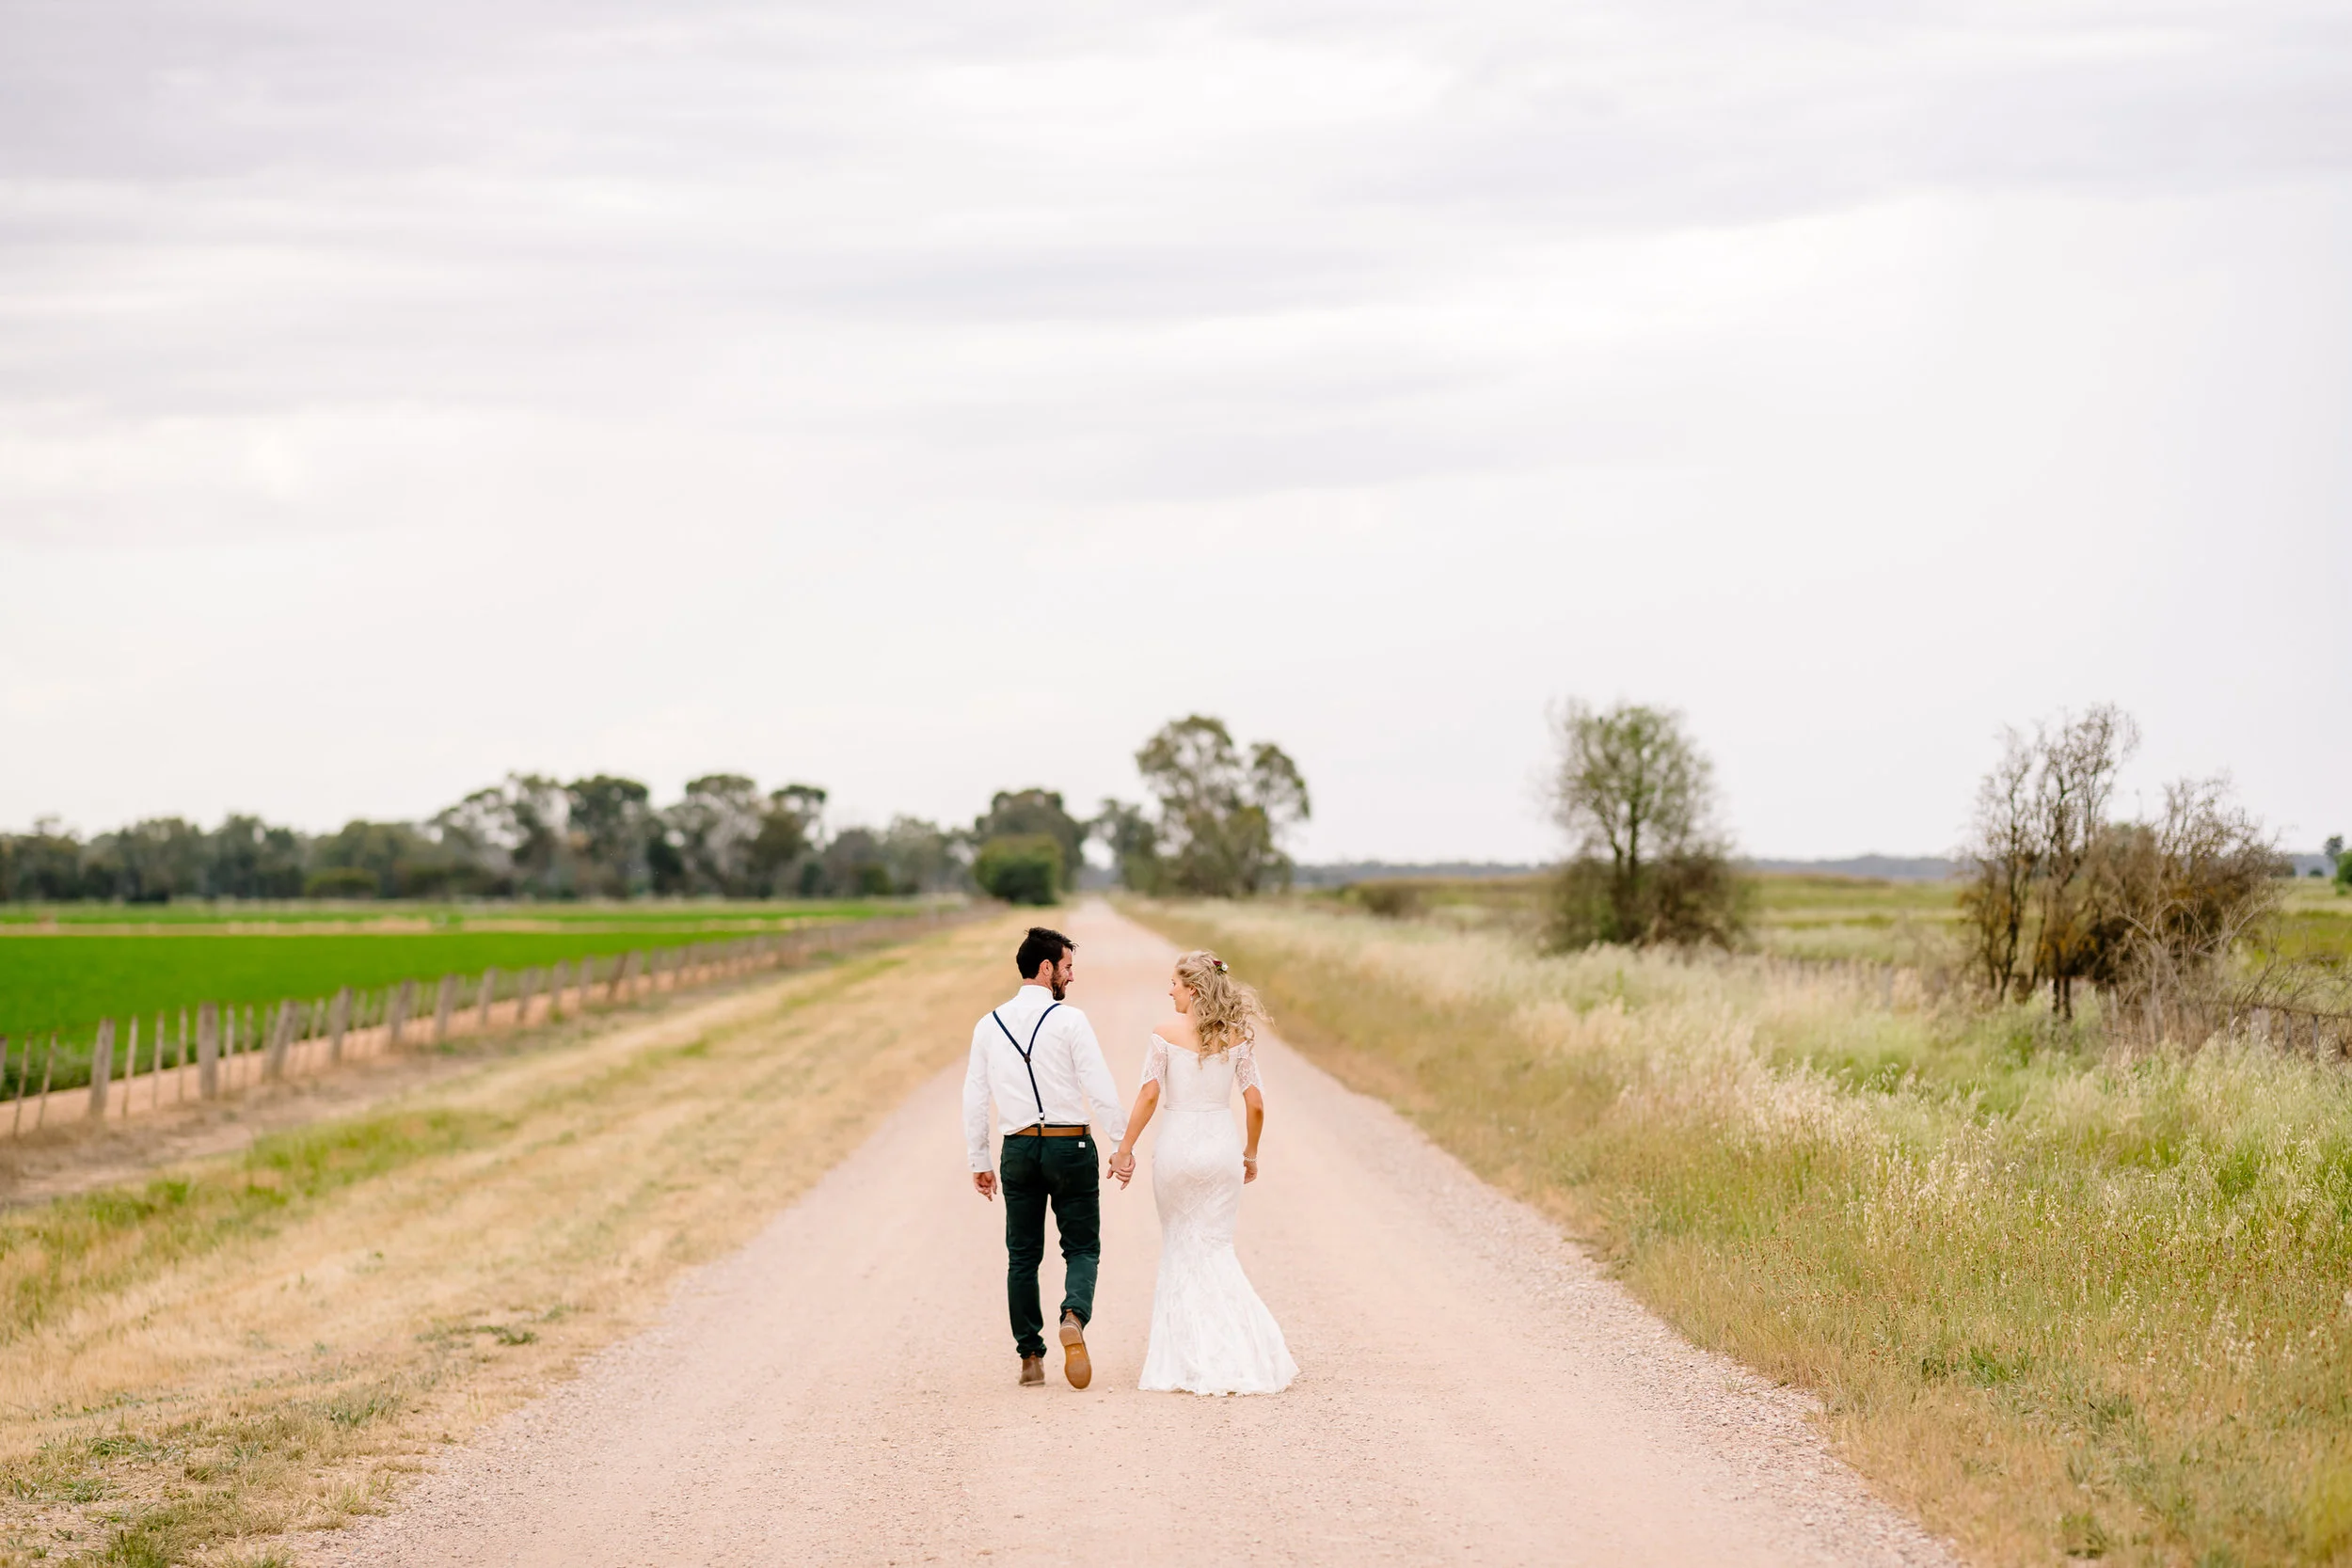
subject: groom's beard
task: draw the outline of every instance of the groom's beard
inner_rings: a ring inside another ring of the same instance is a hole
[[[1057,1002],[1065,999],[1066,991],[1064,984],[1057,979],[1051,983],[1050,989],[1053,998]]]

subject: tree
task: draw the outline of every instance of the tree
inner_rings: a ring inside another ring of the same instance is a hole
[[[663,814],[681,857],[689,890],[738,897],[750,892],[750,847],[760,831],[765,806],[751,777],[715,773],[688,782],[682,800]]]
[[[92,840],[86,857],[85,875],[90,895],[118,897],[129,902],[162,902],[200,893],[206,884],[213,847],[203,831],[179,817],[145,820]]]
[[[1136,765],[1158,805],[1156,851],[1165,886],[1180,892],[1206,896],[1243,897],[1289,881],[1291,862],[1279,846],[1283,834],[1311,815],[1308,789],[1295,762],[1270,741],[1252,744],[1246,760],[1222,721],[1196,714],[1165,725],[1136,754]]]
[[[825,890],[835,896],[866,897],[887,896],[897,891],[881,838],[869,829],[852,828],[839,832],[826,846],[821,855]]]
[[[2132,1000],[2211,985],[2236,944],[2277,910],[2280,876],[2290,867],[2260,823],[2233,801],[2227,779],[2182,780],[2166,786],[2164,812],[2152,823],[2107,823],[2090,858],[2092,942],[2083,973],[2093,984]]]
[[[2054,1006],[2062,1017],[2072,1018],[2074,982],[2093,974],[2113,933],[2102,930],[2092,866],[2120,768],[2138,745],[2135,723],[2112,705],[2102,705],[2076,718],[2061,713],[2055,726],[2044,726],[2039,737],[2033,810],[2039,862],[2036,888],[2038,925],[2032,980],[2052,984]]]
[[[576,891],[611,896],[627,895],[644,879],[645,845],[655,829],[648,787],[634,779],[600,774],[565,784],[569,847],[579,860],[580,873],[575,881]]]
[[[12,836],[7,841],[5,861],[0,861],[0,870],[6,871],[5,895],[11,900],[50,902],[74,900],[85,896],[83,875],[85,847],[79,837],[54,817],[36,818],[31,833]]]
[[[765,894],[772,895],[790,887],[793,869],[814,847],[817,821],[825,797],[824,792],[806,785],[792,785],[771,792],[759,817],[757,829],[747,849],[747,863],[753,882]]]
[[[969,871],[954,837],[935,824],[926,820],[902,816],[895,818],[881,836],[881,849],[892,879],[894,892],[904,895],[949,890],[963,886]]]
[[[2121,710],[2105,705],[2040,724],[2031,739],[2005,730],[2002,757],[1979,786],[1978,812],[1965,855],[1972,878],[1963,895],[1974,967],[1995,997],[2050,989],[2053,1012],[2072,1018],[2079,983],[2134,999],[2212,983],[2231,950],[2271,910],[2280,859],[2259,822],[2234,804],[2224,780],[2184,780],[2166,786],[2164,812],[2153,822],[2118,821],[2110,816],[2117,776],[2137,743],[2137,728]]]
[[[1580,946],[1600,942],[1729,944],[1744,924],[1746,887],[1731,867],[1727,844],[1716,825],[1711,765],[1685,731],[1679,713],[1625,703],[1603,711],[1580,702],[1572,704],[1557,719],[1560,757],[1552,792],[1555,819],[1570,835],[1575,849],[1561,874],[1553,937],[1563,946]]]
[[[1033,833],[992,838],[981,846],[974,861],[973,879],[991,895],[1014,904],[1047,905],[1058,901],[1065,871],[1059,843],[1049,833]]]
[[[296,889],[306,893],[321,870],[362,872],[373,879],[373,895],[388,898],[439,889],[427,869],[442,863],[440,847],[405,822],[373,822],[355,818],[337,832],[311,845],[311,872]],[[356,877],[342,877],[323,884],[334,888],[331,896],[355,896],[360,884]],[[226,835],[240,819],[231,817],[221,832]]]
[[[1120,884],[1137,893],[1152,895],[1160,891],[1165,878],[1159,852],[1159,831],[1141,806],[1105,798],[1089,828],[1090,833],[1106,847],[1111,854]]]
[[[2034,786],[2038,750],[2012,728],[2003,730],[2003,757],[1979,784],[1971,842],[1963,855],[1971,876],[1960,897],[1961,908],[1970,923],[1973,953],[1989,990],[2002,997],[2023,982],[2024,939],[2031,895],[2041,864]]]
[[[429,825],[456,855],[476,867],[485,887],[502,887],[518,895],[530,892],[558,894],[567,888],[569,793],[551,777],[510,772],[501,784],[477,790],[433,816]]]
[[[974,845],[985,845],[989,840],[1042,834],[1053,839],[1057,846],[1064,878],[1073,878],[1082,862],[1082,850],[1088,829],[1066,811],[1062,795],[1038,786],[1015,791],[1001,791],[993,796],[989,811],[976,819],[970,837]]]
[[[273,828],[258,817],[231,814],[212,835],[213,853],[207,891],[211,895],[242,898],[292,898],[301,895],[304,879],[304,854],[299,837],[290,829]]]

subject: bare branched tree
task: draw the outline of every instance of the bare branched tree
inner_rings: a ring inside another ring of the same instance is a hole
[[[2167,786],[2163,814],[2153,822],[2116,821],[2111,815],[2117,774],[2138,742],[2136,725],[2112,705],[2040,725],[2031,740],[2006,731],[2001,759],[1980,784],[1967,860],[1972,879],[1963,894],[1975,967],[1994,995],[2029,994],[2046,983],[2055,1013],[2072,1018],[2078,981],[2160,1014],[2169,998],[2212,1002],[2231,983],[2231,958],[2276,907],[2282,861],[2261,824],[2233,801],[2225,780],[2186,780]]]
[[[2003,757],[1979,784],[1971,841],[1963,857],[1971,876],[1960,900],[1970,924],[1973,954],[1990,992],[2004,998],[2026,982],[2021,970],[2028,904],[2041,861],[2034,784],[2038,748],[2013,729],[2005,729]]]
[[[2090,865],[2106,824],[2118,771],[2138,745],[2137,726],[2113,705],[2101,705],[2077,718],[2064,714],[2039,734],[2034,815],[2040,862],[2036,888],[2039,919],[2032,980],[2052,985],[2055,1009],[2063,1017],[2073,1017],[2074,981],[2096,972],[2105,940],[2095,912]]]

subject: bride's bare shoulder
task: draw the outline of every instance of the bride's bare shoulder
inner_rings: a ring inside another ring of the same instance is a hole
[[[1181,1015],[1171,1015],[1155,1026],[1153,1032],[1164,1043],[1188,1051],[1197,1051],[1197,1042],[1189,1020]]]

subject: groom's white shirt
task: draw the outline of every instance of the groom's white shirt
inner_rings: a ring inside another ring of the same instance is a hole
[[[972,1172],[994,1169],[989,1122],[992,1099],[1005,1135],[1040,1123],[1091,1126],[1097,1138],[1115,1142],[1124,1137],[1125,1115],[1098,1041],[1083,1011],[1065,1002],[1056,1006],[1050,990],[1034,984],[1023,986],[1012,999],[976,1023],[964,1088],[964,1124]],[[1007,1029],[1026,1048],[1035,1030],[1036,1045],[1026,1068]],[[1050,1006],[1054,1010],[1039,1029],[1039,1020]]]

